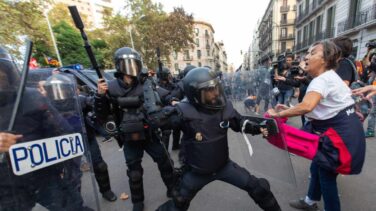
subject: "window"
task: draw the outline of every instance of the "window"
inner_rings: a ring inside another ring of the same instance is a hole
[[[178,63],[175,63],[174,66],[175,67],[175,71],[179,71],[180,72]]]
[[[202,66],[201,62],[198,62],[198,67],[201,67]]]
[[[195,35],[198,36],[199,34],[199,28],[195,28],[194,31],[195,31]]]
[[[176,61],[178,57],[178,54],[175,50],[173,53],[173,57]]]
[[[352,55],[356,58],[357,57],[358,47],[358,40],[356,39],[354,40],[353,41],[353,47],[351,55]]]
[[[205,30],[205,36],[209,36],[208,30]]]
[[[316,35],[319,35],[321,33],[322,29],[322,15],[321,15],[317,17],[316,20]],[[321,39],[319,38],[317,37],[317,39]]]
[[[315,21],[311,21],[309,24],[309,38],[311,43],[313,43],[314,31],[315,31],[314,22]]]
[[[286,50],[286,42],[281,42],[281,52],[285,52]]]
[[[190,57],[189,50],[185,50],[184,53],[184,60],[190,60]]]
[[[281,28],[281,37],[283,38],[287,37],[287,28]]]
[[[282,24],[286,24],[287,22],[287,14],[282,14],[281,17],[281,22]]]
[[[199,43],[199,38],[196,38],[196,46],[199,47],[200,46]]]
[[[302,32],[300,29],[297,34],[297,43],[300,44],[302,40],[301,41],[302,37],[301,35],[302,35],[301,31]]]
[[[334,33],[334,26],[335,10],[335,6],[332,7],[327,10],[327,18],[326,31],[327,33],[326,38],[329,38],[333,37]]]
[[[361,0],[351,0],[350,3],[349,15],[350,19],[349,21],[350,27],[355,27],[357,24],[357,19],[359,19],[360,1]]]
[[[207,49],[207,56],[210,56],[210,49]]]
[[[201,50],[197,50],[197,58],[200,59],[201,59]]]
[[[301,17],[303,13],[303,4],[300,4],[299,7],[299,15],[297,16]]]

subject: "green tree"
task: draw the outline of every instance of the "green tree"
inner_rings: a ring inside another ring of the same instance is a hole
[[[10,46],[13,54],[17,55],[19,47],[24,44],[22,39],[26,36],[30,39],[36,44],[42,44],[41,49],[45,49],[47,52],[51,47],[50,40],[48,36],[47,37],[48,32],[47,25],[43,16],[40,5],[38,0],[22,1],[14,1],[0,0],[0,18],[1,22],[0,27],[0,43],[5,45]]]
[[[110,12],[105,13],[104,26],[100,33],[96,32],[96,37],[104,40],[107,44],[107,48],[103,50],[104,56],[104,63],[107,68],[113,68],[113,61],[112,57],[114,52],[119,48],[125,46],[132,47],[129,32],[131,27],[132,33],[135,49],[142,54],[144,63],[148,67],[153,68],[157,67],[156,48],[160,47],[162,57],[167,58],[174,51],[179,51],[190,46],[193,42],[193,16],[186,13],[183,8],[175,8],[171,14],[166,14],[163,10],[162,5],[153,3],[149,0],[128,0],[125,9],[128,16],[124,16],[117,14],[113,16]]]
[[[83,47],[81,35],[74,28],[64,21],[60,21],[59,23],[52,27],[55,34],[57,44],[63,64],[65,65],[79,63],[86,67],[90,67],[90,62]]]

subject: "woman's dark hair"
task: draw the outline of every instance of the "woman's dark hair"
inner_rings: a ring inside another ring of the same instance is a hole
[[[341,56],[346,58],[350,56],[351,53],[353,48],[353,45],[352,40],[345,36],[340,36],[342,37],[338,37],[334,39],[333,40],[333,41],[337,46],[339,49],[341,53]]]
[[[337,61],[340,55],[340,51],[337,46],[333,42],[328,40],[323,40],[325,41],[320,41],[313,44],[312,45],[311,47],[313,47],[317,45],[322,45],[323,47],[323,58],[326,63],[326,69],[328,70],[332,69],[336,69],[337,65]]]

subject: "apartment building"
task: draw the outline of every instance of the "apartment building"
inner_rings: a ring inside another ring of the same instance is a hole
[[[226,72],[228,70],[227,57],[223,42],[215,42],[214,37],[215,32],[211,24],[203,21],[194,21],[194,43],[193,47],[187,48],[179,52],[173,52],[169,57],[170,62],[166,64],[173,74],[178,74],[182,70],[188,65],[194,65],[198,67],[204,66],[208,66],[214,69],[224,71]]]
[[[296,0],[271,0],[260,22],[258,27],[259,41],[259,51],[260,51],[258,63],[266,63],[270,60],[275,62],[278,56],[279,55],[285,52],[292,52],[294,47],[295,31],[296,7]]]
[[[352,55],[358,59],[361,59],[366,53],[367,49],[365,46],[367,42],[372,41],[376,41],[376,2],[369,0],[337,0],[336,9],[337,7],[336,17],[334,22],[337,30],[337,36],[348,36],[353,42],[353,51]]]
[[[75,5],[80,13],[86,16],[90,26],[94,28],[98,28],[102,27],[103,17],[103,11],[107,9],[107,10],[114,11],[114,5],[113,0],[53,0],[53,3],[63,3],[70,6],[71,5]]]
[[[336,36],[336,17],[339,15],[336,15],[337,11],[337,0],[297,0],[297,6],[296,31],[296,35],[294,52],[297,57],[303,58],[305,55],[310,45],[317,41],[325,39],[329,39]]]

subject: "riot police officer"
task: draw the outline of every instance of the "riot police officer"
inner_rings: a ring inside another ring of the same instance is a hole
[[[173,83],[173,79],[169,69],[163,66],[162,70],[158,69],[157,75],[158,79],[158,85],[163,88],[171,92],[172,91],[177,87],[175,83]],[[180,130],[173,130],[173,140],[172,149],[175,150],[179,149],[180,145],[179,147],[180,135],[181,135]],[[166,148],[168,150],[169,138],[171,134],[171,130],[163,130],[162,133],[162,141]]]
[[[38,203],[49,210],[69,210],[63,200],[64,190],[66,187],[62,179],[62,174],[71,167],[68,162],[63,162],[21,175],[16,176],[10,169],[6,162],[0,162],[0,210],[13,210],[18,211],[31,210]],[[42,95],[35,89],[26,87],[24,92],[16,118],[12,133],[23,135],[18,137],[16,142],[21,143],[43,139],[72,132],[72,128],[68,124],[55,110],[43,95]],[[7,133],[9,138],[9,132],[5,132],[12,114],[13,106],[14,101],[17,95],[17,89],[20,84],[20,74],[12,58],[5,49],[0,46],[0,130],[2,138],[7,138],[3,136]],[[86,210],[82,206],[80,210]]]
[[[187,98],[181,102],[176,106],[176,113],[168,118],[170,126],[175,127],[180,127],[184,134],[182,140],[185,150],[185,163],[186,167],[178,185],[177,192],[172,199],[158,208],[159,211],[172,210],[187,210],[189,206],[190,202],[199,190],[209,183],[215,180],[220,180],[229,183],[246,191],[251,197],[263,210],[274,211],[281,210],[271,190],[268,181],[262,178],[257,178],[249,173],[246,169],[242,168],[229,158],[229,153],[227,135],[228,127],[237,132],[242,130],[247,133],[256,134],[263,132],[263,136],[267,136],[267,130],[262,128],[257,124],[240,115],[233,107],[231,102],[227,101],[222,89],[218,74],[214,71],[207,68],[195,68],[188,73],[183,80],[184,84],[184,88]],[[167,112],[163,113],[172,113],[171,111]]]
[[[142,59],[139,53],[133,49],[128,47],[123,47],[116,51],[114,57],[117,74],[117,78],[106,83],[103,79],[98,81],[98,92],[95,97],[95,111],[98,118],[103,119],[111,112],[114,114],[117,127],[119,144],[124,145],[123,149],[126,162],[128,168],[127,172],[134,211],[143,210],[144,193],[143,188],[143,170],[141,162],[145,150],[157,164],[163,181],[167,188],[167,195],[171,196],[172,189],[174,184],[174,173],[172,161],[164,150],[162,145],[158,140],[157,134],[152,131],[146,119],[146,113],[143,104],[144,99],[143,92],[143,78],[141,77],[142,63]],[[159,95],[165,95],[169,92],[162,93],[163,90],[159,89]]]

